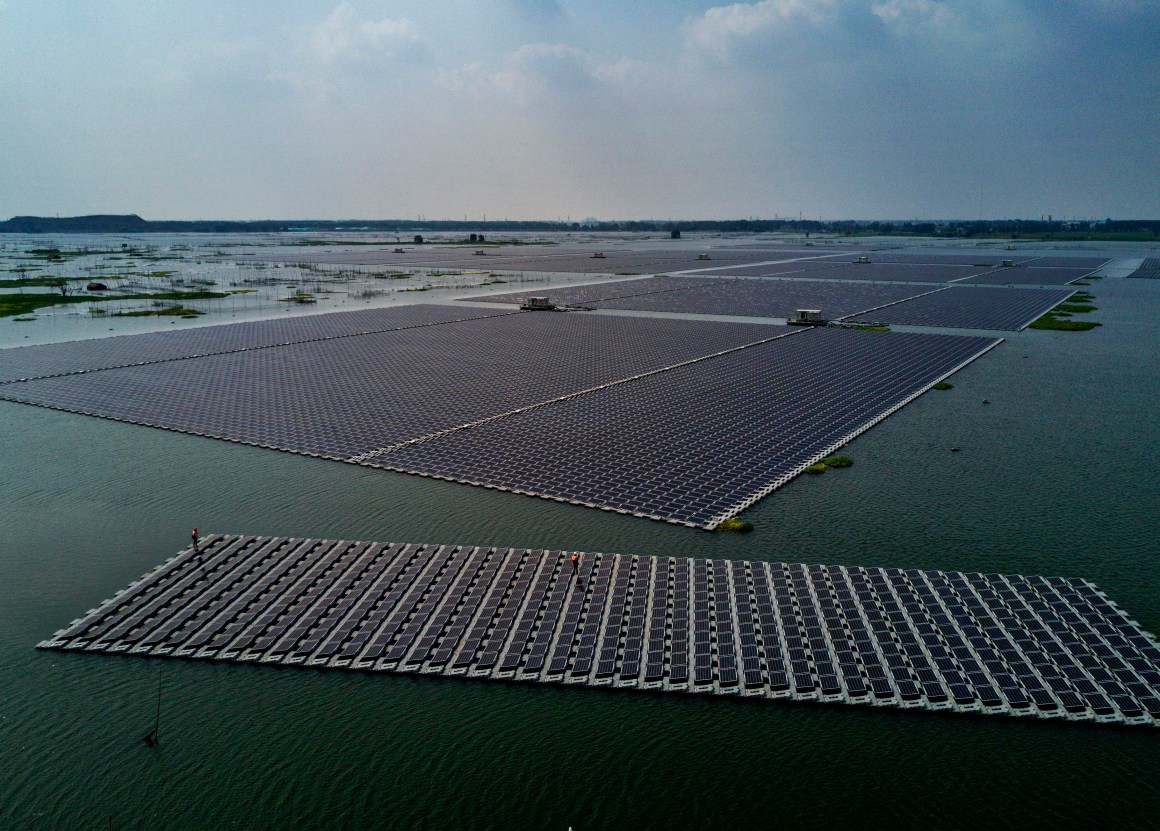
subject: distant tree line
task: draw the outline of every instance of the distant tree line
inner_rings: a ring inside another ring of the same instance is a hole
[[[419,232],[473,232],[480,242],[485,238],[481,231],[533,232],[562,231],[664,233],[678,239],[681,232],[749,233],[760,232],[784,232],[966,237],[983,236],[1028,236],[1089,231],[1113,233],[1160,233],[1160,220],[1120,220],[1078,221],[1010,219],[990,220],[901,221],[758,219],[658,221],[590,221],[581,222],[492,220],[488,221],[368,220],[148,221],[135,214],[58,217],[18,216],[0,223],[0,233],[166,233],[207,232],[211,233],[365,231],[402,234]]]

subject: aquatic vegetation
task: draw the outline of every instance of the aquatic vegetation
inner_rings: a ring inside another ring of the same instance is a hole
[[[731,517],[724,520],[716,526],[715,530],[723,532],[740,533],[747,533],[752,531],[754,526],[749,522],[736,519]]]
[[[185,318],[193,318],[204,314],[204,312],[195,309],[178,306],[160,308],[120,311],[113,313],[113,316],[120,317],[174,316]]]
[[[1084,331],[1092,329],[1101,325],[1099,322],[1089,321],[1063,320],[1049,313],[1030,324],[1028,328],[1044,330],[1077,331]]]
[[[932,389],[942,391],[953,389],[953,385],[945,381],[940,381],[932,386]]]

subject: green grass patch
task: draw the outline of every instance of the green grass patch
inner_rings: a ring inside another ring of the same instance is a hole
[[[940,381],[932,386],[932,389],[937,390],[943,391],[953,389],[953,384],[949,383],[945,381]]]
[[[890,331],[890,327],[881,325],[870,325],[854,324],[843,328],[867,331]]]
[[[1074,331],[1086,331],[1100,326],[1100,322],[1090,321],[1081,321],[1061,319],[1049,312],[1030,324],[1028,328],[1043,330]]]
[[[16,294],[10,293],[0,294],[0,317],[26,315],[36,309],[71,303],[79,303],[106,302],[120,300],[173,300],[177,301],[211,299],[229,297],[225,293],[202,291],[185,292],[141,293],[136,294],[106,295],[97,298],[91,295],[82,295],[72,294],[65,296],[54,294]]]
[[[820,464],[824,465],[828,468],[847,468],[853,465],[853,460],[844,455],[832,455],[821,460]]]
[[[25,315],[38,309],[67,303],[90,302],[93,298],[86,296],[67,296],[63,297],[57,294],[0,294],[0,317]]]
[[[232,295],[252,293],[256,293],[258,289],[250,289],[231,289],[226,292],[227,295]]]
[[[828,468],[825,464],[820,463],[816,463],[805,468],[804,473],[812,475],[820,475],[825,473]]]
[[[1065,302],[1058,305],[1052,310],[1052,313],[1066,312],[1075,314],[1088,313],[1097,310],[1096,306],[1084,303]]]
[[[752,531],[753,527],[752,523],[734,518],[727,518],[717,525],[715,530],[720,532],[743,533],[747,533]]]

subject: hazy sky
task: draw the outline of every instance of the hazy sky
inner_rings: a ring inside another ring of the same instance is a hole
[[[724,5],[679,0],[623,2],[553,0],[276,2],[0,0],[0,216],[136,212],[150,219],[365,218],[728,218],[803,214],[813,218],[1070,217],[1160,217],[1160,0],[780,0]]]

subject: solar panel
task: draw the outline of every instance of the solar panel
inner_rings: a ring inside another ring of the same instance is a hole
[[[869,284],[807,280],[755,279],[706,275],[699,277],[659,277],[593,286],[569,287],[550,291],[551,301],[557,304],[590,306],[596,308],[658,312],[669,312],[756,317],[789,318],[800,308],[820,309],[826,319],[835,319],[909,298],[928,289],[905,285]],[[544,293],[538,290],[504,295],[490,295],[485,298],[491,302],[524,303],[529,296]],[[791,272],[794,266],[781,266],[787,272]]]
[[[697,691],[783,696],[861,701],[870,693],[879,704],[1053,715],[1062,707],[1069,718],[1154,724],[1160,648],[1113,604],[1090,592],[1086,582],[934,573],[847,569],[828,567],[584,554],[580,575],[573,577],[560,552],[209,536],[198,556],[187,550],[40,646],[45,648],[143,652],[225,660],[231,659],[536,679],[687,689],[689,629],[676,625],[690,603],[668,587],[686,583],[691,563],[693,595],[703,598],[713,615],[694,625],[693,683]],[[886,614],[903,614],[899,623],[946,639],[930,647],[934,667],[915,639],[912,650],[868,636],[805,639],[819,614],[832,622],[839,602],[850,631],[882,634]],[[800,611],[806,630],[785,636],[792,679],[782,658],[781,632],[767,628],[751,599],[778,596]],[[1009,584],[1027,601],[1020,614],[977,625],[989,607],[979,597],[1004,595]],[[1090,631],[1076,632],[1081,620],[1090,622]]]
[[[1029,285],[1040,286],[1065,285],[1091,273],[1095,269],[1088,267],[1052,267],[1036,266],[1035,260],[1012,267],[1000,268],[968,278],[965,282],[980,285],[1008,285],[1012,286]]]
[[[1160,258],[1144,258],[1140,266],[1130,274],[1126,276],[1131,279],[1160,279]]]
[[[518,314],[344,336],[341,340],[312,340],[0,386],[0,397],[203,435],[501,488],[695,525],[706,525],[756,499],[800,471],[806,461],[875,422],[924,387],[994,344],[991,340],[829,330],[804,332],[731,352],[727,351],[785,334],[770,327],[625,317]],[[832,403],[784,394],[807,380],[811,388],[842,390],[868,382],[867,393]],[[721,406],[695,408],[682,391],[698,385]],[[654,420],[635,417],[642,411],[680,416]],[[594,419],[617,430],[584,430]],[[750,418],[755,409],[770,417]]]
[[[873,311],[847,318],[852,322],[956,328],[1017,331],[1069,297],[1073,289],[1014,289],[980,286],[956,286],[920,296]]]

